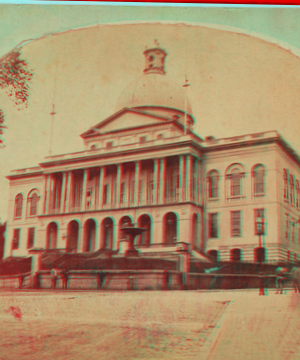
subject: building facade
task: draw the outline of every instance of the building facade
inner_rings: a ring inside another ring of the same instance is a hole
[[[222,139],[209,138],[203,139],[193,131],[195,122],[185,88],[169,82],[164,67],[166,52],[159,48],[145,50],[146,65],[143,76],[128,86],[117,100],[117,112],[81,135],[85,145],[85,151],[48,157],[36,167],[12,171],[8,177],[10,184],[7,233],[5,256],[27,256],[29,248],[62,249],[71,252],[91,252],[100,249],[120,250],[121,228],[127,222],[141,226],[148,230],[136,240],[140,247],[165,249],[166,253],[172,244],[179,242],[189,243],[195,254],[205,252],[220,260],[229,261],[264,261],[269,262],[288,261],[293,262],[299,260],[300,248],[300,228],[298,223],[300,208],[299,190],[300,170],[300,159],[276,131]],[[258,222],[264,224],[264,235],[257,232]]]

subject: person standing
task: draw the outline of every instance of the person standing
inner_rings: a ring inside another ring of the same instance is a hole
[[[280,290],[280,294],[283,294],[284,282],[286,279],[286,275],[287,269],[279,267],[275,270],[276,274],[276,286],[277,290],[275,294],[278,294]]]
[[[67,287],[69,276],[69,272],[67,268],[64,268],[61,273],[62,285],[62,289],[65,290],[67,289]]]
[[[56,289],[57,278],[58,276],[58,271],[57,267],[54,267],[51,271],[51,289],[54,289],[52,290]]]
[[[293,281],[293,285],[296,293],[299,292],[300,294],[300,268],[296,267],[293,267],[291,271],[291,276]]]

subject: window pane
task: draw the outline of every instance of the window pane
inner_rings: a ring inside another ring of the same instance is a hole
[[[13,244],[12,248],[14,249],[18,249],[19,247],[20,233],[20,229],[14,229],[13,240]]]
[[[232,211],[231,214],[231,223],[232,235],[233,237],[242,235],[241,234],[241,230],[240,211]]]
[[[34,246],[35,229],[36,228],[29,228],[28,231],[28,238],[27,247],[30,248]]]
[[[212,213],[214,214],[209,214],[209,237],[212,238],[217,238],[218,236],[218,214],[216,213]]]

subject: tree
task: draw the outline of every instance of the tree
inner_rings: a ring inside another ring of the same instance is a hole
[[[0,222],[0,260],[2,259],[4,254],[5,238],[6,223],[4,223],[4,224]]]
[[[4,56],[0,60],[0,89],[5,89],[8,96],[14,103],[14,105],[18,107],[18,110],[28,107],[29,91],[29,85],[31,81],[33,74],[33,70],[29,68],[28,64],[25,60],[21,58],[21,48],[16,48]],[[0,148],[3,143],[1,136],[3,133],[3,129],[6,127],[2,125],[5,121],[4,112],[1,108],[0,110]]]

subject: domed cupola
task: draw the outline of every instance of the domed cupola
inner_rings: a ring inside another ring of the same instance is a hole
[[[156,47],[144,50],[144,54],[146,62],[145,68],[141,77],[131,83],[124,89],[118,99],[116,107],[116,111],[126,108],[131,108],[154,115],[162,116],[167,119],[174,120],[184,123],[188,123],[191,129],[194,124],[194,119],[192,115],[191,106],[185,88],[186,85],[180,85],[168,77],[165,70],[165,60],[167,53],[156,43]]]
[[[158,48],[149,49],[145,50],[144,53],[146,60],[146,66],[144,70],[144,74],[160,74],[164,75],[166,74],[164,68],[165,57],[167,56],[166,52],[162,49],[157,47]]]

